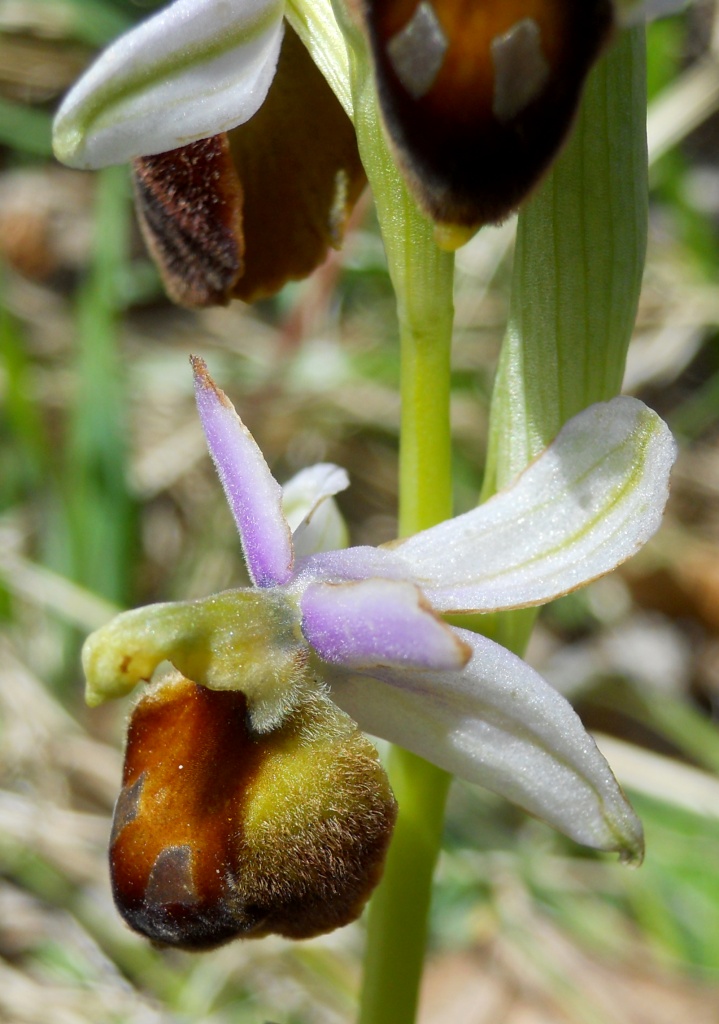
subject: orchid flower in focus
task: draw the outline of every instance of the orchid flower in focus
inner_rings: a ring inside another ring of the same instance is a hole
[[[233,296],[250,301],[278,290],[288,280],[308,275],[341,240],[350,211],[366,183],[352,120],[377,114],[357,101],[370,88],[376,91],[384,135],[418,205],[437,225],[437,240],[454,248],[485,223],[502,220],[533,190],[551,164],[571,128],[587,74],[620,29],[638,18],[666,14],[682,6],[681,0],[566,0],[562,3],[484,1],[475,5],[449,0],[417,0],[413,3],[348,0],[333,7],[330,0],[177,0],[112,44],[68,94],[55,119],[54,146],[58,159],[73,166],[91,168],[133,160],[137,203],[142,229],[172,298],[191,307],[228,302]]]
[[[525,662],[489,639],[445,623],[444,613],[493,611],[540,604],[582,586],[631,557],[659,527],[676,446],[664,422],[639,401],[624,397],[590,407],[570,421],[546,450],[509,487],[472,511],[388,546],[327,549],[339,536],[332,497],[349,484],[345,472],[328,464],[307,469],[286,490],[294,532],[283,509],[283,494],[255,442],[199,358],[193,358],[198,409],[208,444],[237,526],[253,586],[189,602],[156,605],[124,613],[88,638],[82,655],[91,705],[124,694],[153,678],[131,717],[123,789],[115,814],[111,854],[116,901],[130,923],[155,940],[201,949],[239,935],[312,935],[354,919],[379,877],[395,809],[384,773],[361,730],[394,742],[452,773],[500,794],[583,844],[638,861],[643,845],[641,826],[605,761],[568,702]]]

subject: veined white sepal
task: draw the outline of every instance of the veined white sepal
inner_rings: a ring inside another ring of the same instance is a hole
[[[228,130],[248,120],[262,105],[275,73],[283,32],[284,0],[178,0],[120,38],[104,51],[66,97],[55,119],[53,145],[57,158],[72,167],[95,168],[167,151]]]

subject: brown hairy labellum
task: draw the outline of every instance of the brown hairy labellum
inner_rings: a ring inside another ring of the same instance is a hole
[[[168,293],[175,302],[192,307],[226,304],[235,297],[249,302],[276,293],[286,282],[308,276],[325,258],[329,248],[340,246],[348,217],[366,182],[351,122],[295,33],[286,26],[277,72],[266,99],[256,114],[246,123],[225,134],[184,146],[168,153],[137,159],[133,166],[138,214],[146,242],[160,269]]]
[[[612,0],[358,0],[373,55],[381,110],[397,157],[421,205],[437,222],[475,227],[505,218],[538,182],[556,154],[572,124],[586,76],[613,31]]]
[[[169,152],[136,160],[133,166],[136,202],[142,232],[149,250],[162,270],[164,283],[170,297],[181,305],[202,306],[225,303],[243,270],[242,191],[232,160],[227,135],[223,134],[193,143]]]
[[[113,894],[121,915],[135,929],[157,943],[193,950],[210,949],[235,938],[278,934],[292,938],[308,938],[356,919],[380,876],[395,817],[396,805],[375,749],[351,721],[320,692],[305,699],[276,730],[259,736],[249,726],[246,698],[238,691],[213,691],[172,672],[147,691],[133,710],[128,734],[122,790],[115,809],[110,851]]]

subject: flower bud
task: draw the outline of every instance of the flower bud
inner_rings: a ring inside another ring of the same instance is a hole
[[[308,938],[354,921],[379,880],[396,813],[396,804],[376,751],[351,720],[319,690],[306,697],[274,732],[259,734],[249,724],[246,698],[240,691],[213,691],[172,672],[146,691],[132,713],[126,749],[122,790],[115,809],[110,850],[113,894],[120,913],[131,926],[155,942],[192,950],[210,949],[237,937],[260,937],[274,932],[290,938]]]

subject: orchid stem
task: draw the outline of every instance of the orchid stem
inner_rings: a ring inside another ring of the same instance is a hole
[[[400,810],[383,878],[370,906],[364,981],[359,1024],[414,1024],[425,951],[433,874],[441,844],[446,798],[451,776],[402,748],[393,747],[387,767]],[[401,329],[402,351],[402,408],[400,462],[400,532],[407,535],[449,516],[451,509],[451,485],[449,447],[449,357],[450,317],[437,334],[409,328],[406,323]],[[439,293],[429,288],[416,294],[420,305]]]
[[[450,354],[453,319],[453,257],[435,246],[432,226],[419,212],[387,151],[374,104],[374,90],[358,91],[355,97],[355,120],[362,156],[372,187],[397,303],[401,349],[401,400],[399,533],[407,536],[449,517],[452,512],[451,444],[449,408],[450,392]],[[382,881],[373,898],[369,913],[364,980],[358,1024],[414,1024],[417,1009],[427,936],[433,874],[441,846],[446,798],[451,777],[436,767],[400,748],[392,748],[387,769],[399,805],[399,814]]]
[[[451,300],[452,262],[443,252],[438,259],[428,259],[406,289],[405,302],[398,301],[400,320],[401,352],[401,412],[399,490],[399,532],[402,537],[412,534],[452,516],[452,493],[449,404],[450,400],[450,347],[452,316]],[[447,294],[450,301],[449,311],[430,308],[441,304]],[[401,307],[405,304],[415,306],[414,317]]]
[[[404,750],[393,747],[387,767],[400,810],[382,881],[373,898],[370,908],[359,1024],[414,1024],[416,1013],[426,944],[433,875],[442,839],[445,803],[451,777],[427,762]]]
[[[415,1020],[426,943],[433,874],[441,844],[446,798],[451,776],[407,751],[396,747],[392,748],[387,769],[400,809],[382,883],[375,894],[370,908],[360,1024],[411,1024]],[[416,261],[415,273],[402,274],[403,293],[397,288],[402,352],[401,394],[402,404],[400,459],[400,533],[407,536],[451,515],[451,487],[449,409],[449,358],[452,318],[451,296],[452,259],[435,249],[429,234],[422,250],[428,258]]]

